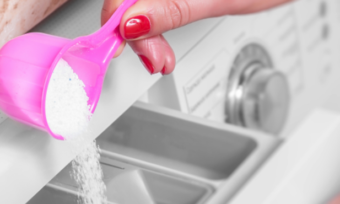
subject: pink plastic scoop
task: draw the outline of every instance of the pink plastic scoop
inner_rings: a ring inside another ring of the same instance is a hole
[[[0,51],[0,109],[13,119],[49,132],[54,137],[62,140],[63,137],[52,132],[47,122],[45,108],[46,94],[51,76],[58,62],[62,58],[72,67],[74,71],[85,84],[85,90],[89,98],[90,110],[93,114],[99,99],[106,71],[110,61],[119,46],[123,41],[118,29],[123,13],[138,0],[125,0],[102,28],[93,34],[86,36],[79,37],[73,40],[58,37],[41,33],[29,33],[16,38],[4,45]]]

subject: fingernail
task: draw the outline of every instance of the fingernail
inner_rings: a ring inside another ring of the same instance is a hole
[[[154,72],[154,68],[152,64],[147,57],[146,57],[142,55],[138,55],[141,61],[144,66],[149,72],[151,74],[155,73]]]
[[[164,75],[165,75],[166,67],[165,69],[165,65],[161,71],[161,74]]]
[[[131,18],[127,20],[124,26],[124,34],[126,39],[132,39],[137,38],[150,32],[150,23],[149,19],[145,16],[144,15],[140,15]]]

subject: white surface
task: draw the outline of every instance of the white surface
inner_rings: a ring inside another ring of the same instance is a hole
[[[198,72],[191,79],[187,81],[183,88],[185,93],[185,100],[188,108],[188,112],[194,115],[201,117],[210,117],[205,115],[211,111],[211,107],[215,107],[221,102],[221,98],[219,96],[223,96],[226,91],[226,86],[223,82],[225,80],[217,80],[226,75],[225,65],[228,61],[225,56],[229,55],[222,49],[214,58],[211,62]],[[224,121],[224,118],[221,120]]]
[[[319,110],[313,112],[291,136],[272,156],[260,170],[236,196],[229,204],[244,204],[248,203],[265,204],[321,204],[325,203],[340,191],[340,150],[339,146],[340,142],[340,115],[333,112]]]

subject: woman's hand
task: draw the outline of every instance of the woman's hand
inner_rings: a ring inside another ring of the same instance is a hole
[[[143,64],[151,74],[160,72],[164,75],[173,72],[175,65],[175,56],[171,47],[162,35],[162,33],[201,19],[225,15],[242,14],[255,12],[276,6],[292,0],[140,0],[127,10],[123,17],[119,28],[122,36],[129,44],[134,51],[139,57]],[[108,20],[123,0],[105,0],[103,7],[101,20],[103,25]],[[125,46],[124,42],[116,53],[115,58],[119,55]]]

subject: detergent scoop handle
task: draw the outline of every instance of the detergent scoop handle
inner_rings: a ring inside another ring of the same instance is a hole
[[[121,37],[118,31],[116,33],[115,31],[116,29],[119,25],[123,15],[128,8],[134,4],[138,0],[125,0],[125,1],[121,3],[121,4],[111,17],[106,23],[107,24],[103,25],[101,29],[89,36],[91,38],[90,41],[91,43],[96,44],[100,44],[113,35],[119,35],[118,37],[122,38]]]

